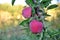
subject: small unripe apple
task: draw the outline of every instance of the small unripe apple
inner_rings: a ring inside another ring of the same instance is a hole
[[[32,14],[31,10],[32,12],[32,8],[30,7],[25,7],[22,12],[22,15],[26,18],[30,18]]]
[[[43,32],[42,31],[43,27],[43,23],[37,20],[32,20],[29,25],[30,27],[31,32],[35,34]]]

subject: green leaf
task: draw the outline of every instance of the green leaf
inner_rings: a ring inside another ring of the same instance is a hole
[[[32,0],[27,0],[25,1],[29,6],[34,7],[37,5],[35,4],[34,4]]]
[[[51,0],[42,0],[40,4],[42,4],[40,5],[46,8],[51,2]]]
[[[43,16],[52,16],[46,13],[44,13]]]
[[[23,25],[28,23],[30,19],[26,19],[28,20],[23,20],[19,25],[25,26]]]
[[[58,29],[54,29],[51,27],[50,26],[47,30],[47,32],[50,36],[51,38],[54,37],[55,37],[60,34],[59,30]]]
[[[53,37],[59,34],[60,34],[60,32],[55,32],[55,33],[51,35]]]
[[[33,6],[32,8],[32,16],[36,15],[35,14],[35,10]]]
[[[12,5],[14,5],[15,0],[12,0]]]
[[[47,10],[52,9],[58,7],[58,5],[54,4],[52,5],[50,5],[47,9]]]

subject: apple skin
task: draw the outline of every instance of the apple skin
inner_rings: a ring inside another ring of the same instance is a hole
[[[32,14],[32,8],[30,7],[25,7],[22,12],[23,17],[28,18],[30,18]]]
[[[29,25],[30,27],[30,31],[35,34],[40,33],[42,32],[43,28],[43,23],[37,20],[32,20]]]

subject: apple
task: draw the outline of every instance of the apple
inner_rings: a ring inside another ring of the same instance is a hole
[[[34,20],[31,21],[29,25],[30,27],[31,32],[35,34],[43,32],[42,31],[43,27],[43,23],[39,21],[34,19]]]
[[[22,12],[22,15],[26,18],[30,18],[32,14],[32,8],[30,7],[25,7]]]

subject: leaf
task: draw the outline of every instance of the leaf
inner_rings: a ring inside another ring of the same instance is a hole
[[[56,32],[52,35],[51,36],[53,37],[59,34],[60,34],[60,32]]]
[[[26,22],[27,24],[27,20],[22,21],[19,25],[23,25],[23,27]]]
[[[12,5],[14,5],[15,0],[12,0]]]
[[[51,2],[51,0],[42,0],[40,4],[42,4],[40,5],[46,8]]]
[[[34,4],[32,0],[27,0],[25,1],[29,6],[34,7],[37,5],[35,4]]]
[[[46,13],[42,14],[45,16],[52,16]]]
[[[60,34],[60,31],[59,33],[58,29],[54,29],[51,27],[50,29],[50,26],[47,30],[47,32],[50,36],[51,38],[54,37],[55,37]]]
[[[29,19],[25,20],[23,20],[19,25],[25,26],[23,25],[26,24],[29,22]]]
[[[35,10],[33,6],[32,11],[32,16],[36,15],[35,14]]]
[[[52,9],[58,7],[58,5],[54,4],[52,5],[50,5],[47,9],[47,10]]]

